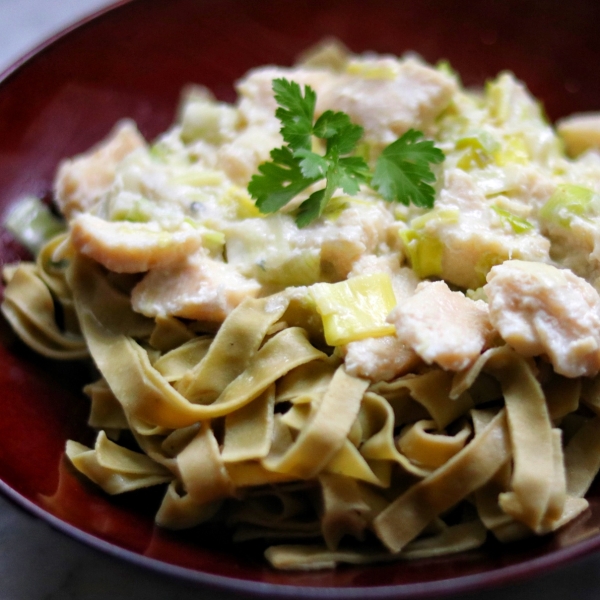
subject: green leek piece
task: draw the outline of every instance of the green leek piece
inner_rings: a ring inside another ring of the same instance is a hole
[[[321,273],[320,264],[320,251],[317,249],[311,249],[292,254],[275,266],[269,268],[259,263],[255,278],[262,284],[271,284],[283,288],[311,285],[319,281]]]
[[[362,141],[357,144],[355,151],[355,156],[359,156],[365,160],[365,162],[370,163],[374,155],[373,146],[369,143],[365,141]]]
[[[396,302],[390,276],[384,272],[358,276],[336,284],[318,283],[310,288],[317,310],[322,317],[326,342],[332,347],[371,337],[378,337],[395,334],[395,326],[386,322],[386,318],[395,306]]]
[[[465,295],[470,299],[474,301],[481,300],[487,303],[488,299],[483,287],[484,286],[474,289],[470,289],[466,290]]]
[[[509,117],[511,113],[511,107],[513,80],[509,74],[503,72],[496,80],[487,82],[485,88],[485,97],[490,117],[499,124],[504,123]]]
[[[5,228],[13,234],[18,241],[22,244],[35,256],[50,239],[66,230],[66,225],[62,220],[52,214],[51,209],[38,198],[33,196],[27,196],[20,200],[11,208],[4,221]]]
[[[162,163],[167,162],[169,157],[170,157],[171,151],[167,144],[160,141],[153,144],[149,147],[149,156],[154,160]]]
[[[543,114],[543,110],[539,102],[535,101],[527,92],[524,86],[510,73],[505,72],[501,74],[493,81],[488,82],[485,87],[484,101],[490,118],[495,125],[502,125],[510,121],[517,121],[521,122],[528,121],[530,125],[547,125],[547,121]]]
[[[215,102],[200,92],[191,96],[183,107],[181,117],[181,139],[186,144],[202,139],[209,143],[217,144],[222,143],[222,129],[224,122],[233,125],[237,119],[237,112],[235,108],[222,103]]]
[[[475,167],[482,168],[493,161],[493,154],[499,150],[500,146],[498,142],[492,135],[485,131],[478,131],[466,135],[458,139],[455,146],[457,150],[463,150],[462,155],[457,163],[458,168],[465,170]]]
[[[117,202],[111,209],[108,216],[111,221],[123,221],[144,223],[149,222],[153,219],[154,204],[147,199],[142,197],[136,197],[132,198],[128,198],[124,201]]]
[[[585,218],[593,215],[598,203],[598,199],[595,193],[590,189],[575,185],[569,184],[559,185],[548,201],[544,205],[541,209],[539,214],[540,218],[563,227],[568,228],[574,216]]]
[[[460,216],[460,212],[458,209],[448,208],[439,208],[427,212],[419,216],[412,219],[411,226],[413,229],[418,230],[426,228],[428,224],[436,223],[437,224],[454,224],[459,222]]]
[[[408,229],[403,229],[399,233],[413,270],[419,278],[423,278],[442,275],[442,262],[444,247],[441,241],[433,235],[422,230]]]
[[[529,221],[495,205],[492,205],[492,209],[500,216],[502,221],[510,225],[514,233],[519,234],[525,233],[533,229],[533,225]]]
[[[370,204],[360,199],[345,195],[340,196],[333,196],[323,211],[323,216],[330,221],[334,221],[351,205],[366,205]]]
[[[477,280],[475,288],[485,285],[487,275],[492,268],[505,262],[510,257],[506,254],[500,254],[489,251],[482,253],[478,258],[474,268]]]
[[[202,231],[202,235],[203,247],[208,249],[214,254],[222,254],[225,246],[226,239],[224,233],[216,230],[207,229]],[[189,221],[186,217],[185,222]],[[200,227],[199,225],[196,226]]]
[[[386,62],[378,61],[371,62],[363,60],[351,60],[346,67],[346,71],[349,75],[353,75],[368,79],[391,80],[397,79],[398,71],[398,65],[391,61]]]
[[[220,199],[220,203],[224,205],[231,206],[235,211],[237,219],[255,218],[263,216],[258,209],[246,189],[232,184],[225,192]]]
[[[448,60],[442,59],[436,63],[435,68],[439,71],[447,75],[458,78],[458,74],[451,65],[451,64]]]
[[[511,136],[508,136],[502,146],[494,154],[494,160],[498,166],[505,166],[512,163],[523,164],[528,164],[530,161],[530,154],[524,139],[520,136],[515,135]]]
[[[432,210],[412,219],[409,229],[403,229],[398,232],[412,267],[418,277],[423,278],[442,275],[442,262],[444,246],[437,236],[429,230],[429,226],[435,227],[440,224],[455,224],[459,222],[460,214],[457,209],[445,208],[441,208]]]

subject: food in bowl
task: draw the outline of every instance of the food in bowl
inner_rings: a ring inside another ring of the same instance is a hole
[[[155,520],[162,528],[185,529],[216,519],[238,540],[267,540],[266,558],[277,569],[303,569],[440,555],[479,547],[490,534],[503,542],[552,532],[587,510],[585,495],[600,466],[599,438],[600,305],[596,235],[600,214],[600,161],[596,116],[574,116],[553,127],[523,84],[505,72],[479,90],[465,90],[458,75],[444,62],[432,67],[414,56],[353,55],[334,43],[311,51],[294,68],[264,67],[253,70],[238,83],[239,100],[233,105],[219,102],[204,87],[186,89],[176,124],[151,144],[125,119],[97,148],[60,164],[55,183],[55,203],[64,220],[59,222],[38,200],[25,198],[10,214],[6,225],[34,251],[37,260],[5,266],[3,314],[24,341],[46,357],[68,360],[92,358],[99,378],[84,388],[91,401],[89,425],[98,432],[93,449],[71,439],[65,452],[76,469],[111,495],[157,485],[166,490]]]

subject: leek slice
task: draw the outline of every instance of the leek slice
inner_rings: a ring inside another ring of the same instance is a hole
[[[559,185],[548,201],[544,205],[541,209],[539,214],[540,218],[549,222],[563,227],[568,228],[573,218],[578,217],[586,218],[597,213],[598,202],[598,198],[594,192],[587,188],[570,184]]]
[[[116,201],[110,206],[108,217],[110,221],[125,221],[143,223],[147,223],[153,220],[153,214],[155,207],[151,201],[143,197],[136,194],[129,193],[119,195]]]
[[[519,234],[525,233],[533,229],[533,225],[529,221],[495,205],[490,206],[500,217],[502,221],[510,225],[514,233]]]
[[[386,317],[397,304],[389,274],[383,273],[373,273],[352,278],[335,284],[317,283],[310,288],[317,310],[322,317],[326,343],[333,347],[369,337],[378,337],[395,334],[395,326],[386,322]]]
[[[526,165],[530,162],[531,158],[529,151],[524,139],[520,136],[516,135],[512,135],[507,137],[502,146],[492,154],[497,165],[502,167],[512,163]]]
[[[238,118],[237,109],[226,104],[213,101],[202,89],[191,93],[182,107],[181,118],[181,140],[187,144],[200,140],[215,144],[223,143],[224,132],[234,128]]]
[[[444,245],[435,233],[438,226],[446,224],[455,224],[459,222],[460,214],[457,209],[447,208],[438,208],[430,211],[413,219],[410,224],[412,228],[399,230],[399,235],[412,268],[419,278],[424,278],[442,275],[442,262],[444,251]]]
[[[34,196],[27,196],[15,204],[6,217],[4,223],[5,228],[12,233],[19,242],[23,245],[35,256],[50,239],[66,230],[64,222],[53,215],[49,207],[38,198]]]
[[[267,266],[259,263],[255,276],[258,281],[263,284],[270,284],[281,288],[311,285],[319,281],[321,273],[320,261],[321,263],[320,251],[317,249],[309,249],[291,253],[278,263]]]
[[[462,150],[463,152],[457,163],[458,167],[464,170],[468,170],[474,167],[483,168],[493,160],[494,153],[498,151],[500,146],[496,139],[486,131],[480,131],[466,135],[456,141],[456,150]]]
[[[422,230],[408,229],[400,230],[399,234],[413,270],[416,274],[421,279],[433,276],[442,276],[442,262],[444,246],[438,238]]]
[[[371,61],[362,59],[360,60],[350,60],[346,67],[346,72],[350,75],[361,77],[367,79],[394,80],[398,74],[399,66],[397,62],[388,60],[384,61],[379,60]]]

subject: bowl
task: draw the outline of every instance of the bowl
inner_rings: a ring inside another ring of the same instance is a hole
[[[543,103],[551,120],[570,113],[600,108],[600,79],[596,75],[600,46],[595,25],[600,17],[600,5],[582,0],[571,0],[568,12],[561,1],[467,1],[308,0],[293,3],[274,0],[135,0],[121,2],[53,38],[3,74],[0,84],[0,219],[20,197],[30,194],[50,199],[53,176],[60,159],[85,150],[105,136],[119,118],[132,117],[149,140],[172,124],[181,89],[188,83],[204,84],[225,102],[235,99],[233,83],[249,69],[262,64],[291,64],[299,53],[325,37],[337,37],[352,50],[399,54],[414,50],[431,63],[445,58],[461,75],[465,85],[480,85],[503,69],[512,70]],[[262,597],[344,598],[421,598],[474,590],[531,576],[600,548],[600,485],[589,491],[590,510],[555,535],[503,546],[489,542],[482,549],[442,558],[313,572],[277,572],[268,567],[254,546],[234,547],[210,526],[177,535],[154,527],[152,516],[159,498],[151,491],[110,498],[76,476],[63,455],[66,438],[88,443],[93,435],[86,425],[88,404],[80,389],[91,377],[87,364],[46,361],[26,348],[0,321],[0,489],[17,503],[78,540],[139,565],[201,585]],[[26,251],[4,230],[0,235],[0,262],[4,264],[26,257]]]

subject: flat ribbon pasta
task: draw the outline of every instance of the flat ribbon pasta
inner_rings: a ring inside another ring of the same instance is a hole
[[[417,536],[434,518],[487,482],[509,457],[510,449],[505,413],[501,411],[477,437],[444,465],[429,476],[411,487],[375,518],[373,525],[376,533],[383,543],[393,552],[398,552]]]
[[[193,404],[170,385],[162,375],[152,366],[145,350],[132,339],[124,335],[115,333],[101,323],[82,298],[75,295],[79,318],[91,352],[96,364],[128,415],[149,423],[169,428],[185,427],[199,421],[223,416],[250,402],[281,376],[301,364],[326,357],[323,353],[311,346],[302,329],[292,328],[282,331],[267,342],[253,357],[246,370],[229,384],[211,405]]]
[[[391,391],[407,390],[412,398],[424,407],[439,429],[443,429],[449,424],[466,412],[473,406],[472,399],[466,390],[455,397],[451,395],[453,374],[436,368],[424,374],[406,376],[389,383],[380,383],[373,387],[379,393],[386,398]]]
[[[433,469],[440,467],[463,448],[472,432],[471,427],[466,421],[455,435],[448,435],[438,432],[434,421],[428,420],[421,420],[403,430],[398,442],[398,447],[411,461],[426,468]]]
[[[77,469],[86,475],[89,479],[97,484],[109,494],[118,494],[171,481],[173,477],[169,471],[146,455],[126,449],[108,440],[105,434],[102,430],[98,435],[94,449],[90,449],[82,444],[72,441],[67,442],[66,454]]]
[[[409,543],[400,553],[391,554],[372,548],[361,551],[340,549],[332,550],[324,546],[316,545],[281,545],[271,546],[265,553],[267,560],[276,568],[286,570],[303,570],[330,569],[341,563],[360,565],[378,562],[386,562],[394,560],[407,560],[433,557],[465,551],[480,547],[485,542],[486,530],[479,521],[473,521],[445,528],[441,533]]]
[[[177,387],[178,391],[190,401],[196,403],[209,404],[218,398],[224,391],[248,366],[250,361],[263,341],[269,329],[282,315],[288,304],[287,299],[282,295],[276,298],[271,297],[257,300],[247,299],[231,313],[220,328],[204,359],[198,365],[179,381]]]
[[[183,486],[192,501],[199,505],[208,504],[217,500],[230,496],[234,493],[235,487],[228,474],[220,455],[219,446],[209,425],[205,422],[194,437],[177,456],[177,463]]]
[[[273,433],[274,421],[275,386],[271,385],[256,399],[239,409],[228,414],[225,419],[225,430],[223,446],[221,454],[224,462],[241,462],[265,458],[269,452]]]
[[[362,540],[368,523],[363,515],[369,512],[369,505],[364,502],[358,484],[353,480],[345,477],[332,474],[320,474],[319,479],[322,488],[323,502],[323,515],[321,519],[323,537],[329,550],[336,550],[340,541],[346,534]]]
[[[56,313],[53,298],[47,286],[40,277],[37,267],[31,263],[23,263],[15,269],[4,292],[4,298],[1,308],[3,314],[12,327],[26,344],[38,353],[49,358],[64,360],[73,360],[87,357],[89,353],[84,339],[79,335],[60,330],[56,322]]]
[[[358,413],[363,395],[368,386],[367,381],[347,375],[342,367],[338,367],[322,400],[294,442],[282,452],[273,451],[261,462],[269,470],[293,474],[303,478],[309,478],[318,474],[340,449]]]
[[[547,511],[551,498],[554,479],[554,447],[551,421],[543,392],[525,359],[507,347],[503,349],[490,356],[485,366],[486,370],[491,371],[501,384],[505,401],[514,463],[511,490],[500,497],[501,507],[507,512],[533,529],[539,526]]]

